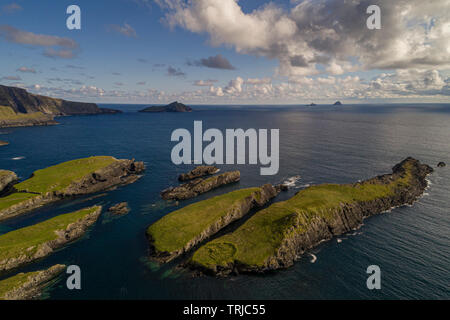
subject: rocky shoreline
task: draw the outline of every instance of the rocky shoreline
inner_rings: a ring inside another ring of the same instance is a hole
[[[184,173],[179,175],[178,180],[183,182],[206,176],[215,174],[219,172],[220,171],[217,167],[213,166],[199,166],[187,173]]]
[[[27,249],[19,255],[14,257],[9,257],[0,261],[0,272],[2,272],[17,268],[24,265],[47,256],[65,245],[82,237],[90,226],[94,224],[98,219],[102,210],[102,206],[97,206],[83,210],[91,211],[78,220],[67,225],[66,229],[55,230],[56,237],[57,238],[40,244],[35,247],[33,246]],[[20,228],[17,232],[21,232]],[[1,243],[1,237],[0,239],[0,245]]]
[[[41,295],[42,291],[49,283],[52,280],[62,273],[67,266],[59,264],[54,266],[53,266],[48,269],[40,271],[27,273],[23,274],[19,274],[11,278],[0,281],[0,291],[1,292],[0,300],[29,300],[38,298]],[[18,285],[8,288],[7,287],[3,293],[2,286],[6,281],[12,282],[18,278],[22,278],[25,277],[27,278],[23,282],[19,281]]]
[[[261,187],[249,189],[239,190],[217,197],[199,202],[174,212],[164,217],[148,228],[147,232],[150,248],[150,256],[159,262],[164,263],[168,262],[189,251],[198,244],[212,236],[234,221],[238,220],[244,216],[252,209],[256,207],[261,207],[279,194],[281,188],[267,184]],[[178,225],[172,226],[173,230],[181,234],[185,233],[189,235],[181,240],[176,241],[183,244],[176,245],[172,250],[164,250],[170,246],[160,244],[167,235],[169,229],[168,225],[180,221],[203,221],[207,219],[211,220],[211,208],[220,208],[221,200],[231,195],[237,199],[227,206],[224,212],[217,216],[213,222],[207,224],[201,229],[197,230],[193,236],[190,236],[192,230],[187,231],[185,222]],[[202,211],[209,218],[197,216]],[[248,190],[248,194],[242,195],[240,199],[238,194],[243,194]]]
[[[70,185],[62,190],[57,190],[43,194],[38,194],[30,198],[0,210],[0,221],[12,218],[38,208],[42,206],[68,198],[78,196],[104,191],[114,187],[125,185],[133,183],[139,179],[141,174],[145,169],[144,163],[126,159],[124,160],[116,160],[111,164],[87,175],[81,179],[70,183]],[[0,198],[1,200],[6,198]]]
[[[226,172],[220,175],[210,177],[205,179],[203,178],[198,178],[186,183],[179,186],[166,189],[161,192],[161,197],[165,200],[185,200],[193,198],[199,195],[207,192],[217,188],[221,186],[233,183],[240,181],[240,171],[234,171],[232,172]]]
[[[14,172],[6,170],[0,170],[0,195],[9,188],[12,184],[13,183],[17,181],[18,179],[17,175]]]
[[[393,208],[405,205],[410,205],[422,195],[427,186],[426,177],[433,172],[432,168],[412,158],[408,158],[393,168],[393,173],[376,177],[365,181],[345,186],[357,190],[367,187],[376,186],[383,190],[387,186],[392,187],[392,193],[386,193],[379,197],[365,201],[341,201],[338,206],[327,209],[322,209],[305,220],[305,213],[295,207],[298,197],[305,197],[305,193],[301,191],[295,196],[283,204],[277,203],[259,212],[234,232],[230,235],[223,236],[208,243],[195,252],[193,257],[188,264],[189,268],[213,275],[226,276],[230,274],[249,273],[262,273],[277,269],[288,268],[306,251],[316,246],[320,243],[359,227],[365,218],[388,211]],[[262,248],[265,258],[247,258],[243,256],[236,257],[237,250],[252,250],[252,246],[241,236],[253,237],[256,231],[255,225],[251,220],[255,220],[273,212],[275,210],[291,210],[279,222],[283,221],[282,236],[276,243],[274,249]],[[245,248],[236,247],[237,235],[245,244]],[[221,260],[216,260],[215,256],[221,256]]]

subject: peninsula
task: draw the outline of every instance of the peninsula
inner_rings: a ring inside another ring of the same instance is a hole
[[[280,189],[269,184],[257,188],[241,189],[192,204],[181,209],[168,214],[147,229],[147,234],[150,244],[150,255],[160,262],[168,262],[188,251],[199,243],[215,234],[229,224],[234,221],[241,218],[249,212],[253,207],[260,207],[264,205],[271,199],[278,195]]]
[[[149,107],[139,111],[139,112],[150,113],[171,112],[192,112],[192,108],[176,101],[168,105],[164,106],[155,106]]]
[[[80,115],[85,115],[111,113],[120,113],[120,111],[111,109],[99,108],[96,104],[92,103],[73,102],[60,99],[54,98],[28,93],[25,89],[0,85],[0,128],[5,127],[37,126],[44,125],[53,125],[58,123],[54,120],[54,116]]]
[[[380,176],[359,183],[341,185],[331,184],[312,186],[302,190],[288,200],[276,203],[258,212],[233,232],[222,236],[205,244],[196,251],[189,262],[190,267],[210,274],[225,275],[232,273],[263,272],[288,267],[307,250],[326,240],[359,227],[364,219],[370,216],[384,212],[392,208],[413,203],[424,191],[427,186],[426,176],[433,172],[432,168],[412,158],[408,158],[393,167],[393,173]]]
[[[85,234],[88,228],[96,222],[101,213],[102,207],[95,206],[74,212],[57,216],[53,218],[34,225],[9,232],[0,236],[0,272],[11,270],[47,256],[68,243],[78,239]]]
[[[0,221],[14,217],[51,203],[67,198],[82,195],[103,191],[119,185],[124,185],[135,182],[140,176],[139,174],[144,171],[145,167],[143,163],[132,160],[119,160],[113,157],[107,156],[97,156],[88,158],[74,160],[62,163],[34,172],[32,176],[26,180],[14,185],[11,191],[0,199]]]

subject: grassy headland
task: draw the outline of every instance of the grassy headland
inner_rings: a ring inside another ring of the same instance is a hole
[[[359,183],[342,185],[328,184],[309,187],[301,191],[289,200],[276,203],[265,209],[258,212],[238,229],[233,232],[211,241],[198,249],[194,254],[191,260],[191,265],[209,272],[226,274],[232,272],[263,271],[286,267],[292,264],[298,255],[322,241],[351,230],[359,225],[365,217],[382,212],[394,206],[402,205],[413,202],[423,191],[426,186],[425,176],[433,170],[429,167],[421,164],[416,160],[409,158],[395,167],[393,174],[378,177]]]

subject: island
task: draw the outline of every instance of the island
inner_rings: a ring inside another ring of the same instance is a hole
[[[6,170],[1,170],[0,168],[0,196],[3,192],[7,191],[11,184],[18,180],[18,178],[16,174],[14,172]]]
[[[168,262],[188,251],[204,240],[210,237],[234,221],[241,218],[249,212],[253,207],[260,207],[264,205],[271,199],[278,195],[279,189],[268,184],[261,187],[244,189],[238,190],[195,203],[168,214],[147,229],[147,235],[150,245],[150,256],[160,262]]]
[[[95,206],[70,213],[60,215],[45,221],[1,235],[0,236],[0,272],[11,270],[50,255],[56,250],[71,242],[80,238],[84,235],[88,228],[96,222],[101,213],[102,206]]]
[[[145,168],[143,162],[138,162],[134,160],[119,160],[110,156],[97,156],[87,158],[74,160],[62,163],[34,172],[32,176],[26,180],[14,185],[11,191],[0,199],[0,221],[12,218],[40,207],[44,205],[72,197],[89,194],[106,190],[117,186],[129,184],[134,182],[138,179]]]
[[[437,166],[437,167],[442,168],[446,167],[446,163],[444,162],[439,162]]]
[[[20,273],[16,275],[0,281],[0,300],[29,300],[38,298],[42,294],[42,290],[46,288],[51,282],[54,279],[64,271],[67,266],[59,264],[44,270],[25,273]]]
[[[312,103],[306,106],[312,106],[310,107],[318,106],[314,103]]]
[[[199,166],[187,173],[180,174],[178,180],[181,181],[186,181],[191,180],[205,176],[211,175],[215,174],[220,171],[217,167],[213,166]]]
[[[0,140],[0,146],[4,146],[9,145],[9,142]]]
[[[37,126],[58,124],[54,119],[56,116],[83,115],[121,113],[121,111],[104,108],[99,108],[95,103],[89,103],[75,102],[28,93],[25,89],[0,85],[0,128],[5,127]]]
[[[172,187],[164,190],[161,193],[161,197],[165,200],[185,200],[196,197],[201,194],[208,192],[221,186],[241,181],[240,180],[240,171],[234,171],[232,172],[226,172],[222,174],[204,179],[205,178],[198,178],[189,182],[176,187]]]
[[[122,202],[115,205],[114,205],[108,209],[108,212],[110,212],[114,215],[123,215],[128,214],[130,210],[127,202]]]
[[[165,106],[156,106],[148,107],[144,109],[138,112],[149,113],[172,112],[192,112],[192,108],[176,101]]]
[[[224,276],[233,274],[253,272],[260,273],[292,266],[295,260],[307,250],[325,241],[359,227],[365,218],[382,213],[399,206],[411,204],[421,196],[427,186],[426,177],[433,172],[432,168],[412,158],[408,158],[393,167],[393,174],[388,174],[352,184],[327,184],[308,187],[286,201],[276,203],[258,212],[233,232],[226,234],[203,245],[195,252],[188,263],[189,267],[210,274]]]
[[[336,106],[340,106],[343,104],[339,101],[336,102],[332,105]]]

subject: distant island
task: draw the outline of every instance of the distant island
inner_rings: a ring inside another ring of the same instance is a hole
[[[159,112],[192,112],[192,108],[176,101],[165,106],[155,106],[149,107],[139,111],[140,112],[156,113]]]
[[[338,101],[334,103],[334,106],[340,106],[343,104],[339,101]]]
[[[310,103],[312,104],[306,105],[309,106],[318,106],[314,103]]]
[[[75,102],[28,93],[25,89],[0,85],[0,128],[5,127],[37,126],[40,125],[53,125],[58,123],[54,119],[55,116],[79,115],[104,114],[108,114],[121,113],[121,111],[104,108],[99,108],[95,103],[89,103]]]
[[[0,140],[0,146],[4,146],[9,145],[9,142]]]

